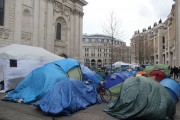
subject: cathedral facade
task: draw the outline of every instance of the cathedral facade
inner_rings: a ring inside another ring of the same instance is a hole
[[[17,44],[21,44],[34,46],[41,47],[53,53],[60,55],[64,54],[71,58],[80,59],[80,49],[81,51],[80,43],[82,39],[82,33],[83,13],[83,7],[88,3],[83,0],[0,0],[0,47],[2,47],[13,43]]]

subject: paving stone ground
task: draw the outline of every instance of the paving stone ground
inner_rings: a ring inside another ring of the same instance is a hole
[[[98,104],[91,106],[84,110],[79,111],[69,116],[61,116],[57,117],[49,116],[46,115],[41,111],[34,106],[33,105],[29,105],[17,103],[10,102],[4,101],[0,101],[0,120],[117,120],[117,119],[112,117],[104,112],[103,111],[107,106],[107,104],[106,103]],[[178,102],[176,106],[176,113],[174,117],[174,120],[180,120],[180,102]],[[4,95],[0,94],[0,98],[1,97]]]
[[[107,108],[107,104],[106,103],[98,104],[91,106],[84,110],[79,111],[69,116],[61,116],[57,117],[49,116],[45,115],[42,111],[38,109],[34,106],[32,105],[28,105],[19,103],[15,103],[6,101],[1,101],[0,99],[0,120],[117,120],[117,119],[112,117],[103,111],[103,109]],[[180,120],[180,103],[179,101],[176,105],[176,113],[174,117],[174,120]],[[0,98],[2,98],[4,95],[5,94],[0,94]],[[177,81],[180,81],[180,79],[177,79]]]

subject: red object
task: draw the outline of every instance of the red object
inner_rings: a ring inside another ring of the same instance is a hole
[[[166,78],[166,76],[163,71],[159,70],[153,70],[149,75],[150,77],[155,76],[155,80],[159,82],[165,78]]]

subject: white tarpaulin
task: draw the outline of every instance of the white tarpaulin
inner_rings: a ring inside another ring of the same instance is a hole
[[[131,65],[129,63],[125,63],[121,61],[117,61],[119,62],[116,62],[112,65],[115,67],[127,66]]]
[[[43,65],[49,62],[55,61],[57,60],[64,59],[64,58],[54,54],[42,48],[24,45],[14,44],[4,47],[0,48],[0,81],[4,81],[4,92],[14,88],[26,75],[34,69]]]
[[[57,59],[61,59],[63,58],[50,52],[42,48],[38,47],[24,45],[16,44],[12,44],[10,45],[9,45],[5,47],[0,48],[0,58],[3,59],[14,59],[18,60],[21,59],[19,60],[28,59],[35,60],[39,60],[46,61],[44,60],[50,61],[59,60]]]

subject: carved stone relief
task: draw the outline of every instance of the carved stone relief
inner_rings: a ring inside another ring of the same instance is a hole
[[[77,15],[82,16],[85,14],[83,12],[77,9],[72,9],[65,4],[67,1],[68,0],[46,0],[52,3],[54,8],[54,15],[55,15],[60,13],[64,16],[69,20],[70,20],[70,14],[74,14]]]
[[[31,0],[23,0],[23,5],[31,8],[33,7],[32,4],[33,6],[33,1]]]
[[[45,0],[48,2],[54,3],[56,0]]]
[[[31,33],[23,32],[21,34],[21,38],[23,42],[27,44],[31,43],[32,39],[31,35],[32,37]]]
[[[66,53],[66,51],[65,47],[62,47],[56,46],[54,52],[56,53],[54,54],[62,55],[60,54]]]
[[[0,38],[7,39],[8,39],[10,34],[10,30],[4,28],[0,28]]]
[[[79,15],[79,16],[83,16],[85,14],[83,12],[77,9],[73,9],[75,10],[72,10],[72,14]]]
[[[63,12],[63,4],[59,2],[58,3],[57,1],[53,3],[54,8],[55,12]]]
[[[3,35],[3,31],[0,30],[0,37],[4,36]]]
[[[64,8],[64,14],[67,16],[71,15],[70,14],[70,8],[66,6],[62,7]]]
[[[53,3],[54,9],[54,15],[59,14],[59,13],[64,16],[69,20],[70,20],[71,8],[69,8],[69,7],[65,5],[65,2],[68,0],[64,0],[60,1],[56,1]]]

